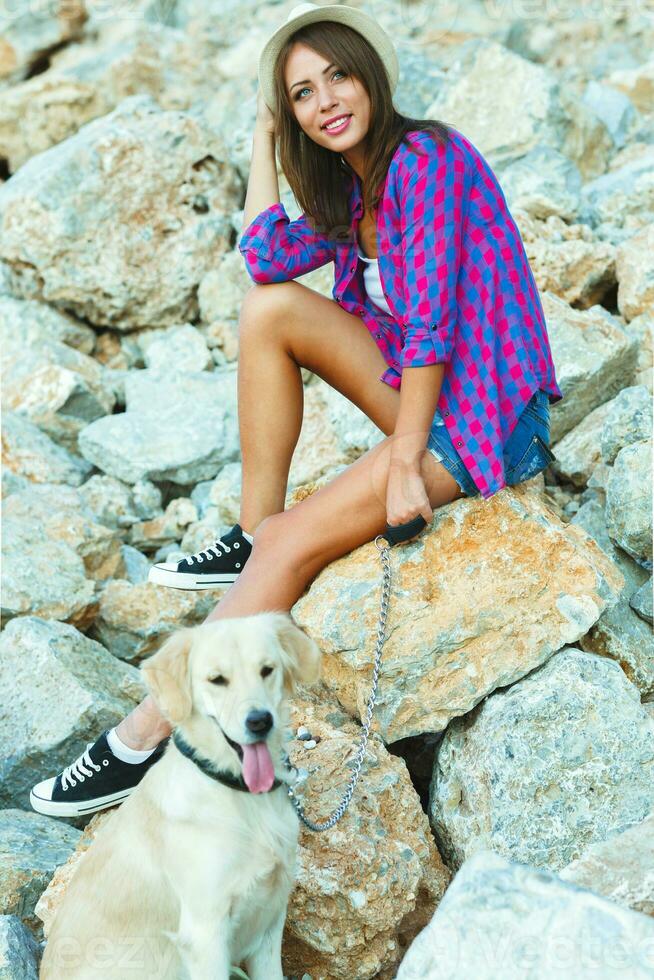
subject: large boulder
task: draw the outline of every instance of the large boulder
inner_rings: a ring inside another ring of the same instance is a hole
[[[466,716],[451,722],[440,744],[434,768],[429,807],[441,854],[452,868],[459,868],[471,854],[488,847],[510,859],[557,871],[581,855],[588,844],[605,839],[628,824],[645,818],[654,808],[654,782],[650,776],[654,761],[654,723],[641,704],[639,692],[627,679],[618,664],[606,658],[567,646],[541,667],[502,691],[497,691]]]
[[[129,373],[125,387],[126,412],[102,418],[84,428],[79,437],[80,453],[105,473],[132,485],[144,479],[156,482],[170,481],[182,485],[189,485],[214,477],[223,465],[239,457],[238,429],[236,417],[236,372],[232,370],[171,374],[146,370]]]
[[[0,717],[0,806],[29,806],[29,792],[34,783],[53,775],[75,758],[107,728],[117,724],[147,693],[138,671],[118,660],[98,643],[91,640],[67,624],[26,616],[11,621],[0,637],[0,682],[3,692],[4,707]]]
[[[489,500],[463,499],[437,509],[431,530],[393,553],[394,581],[373,724],[387,743],[416,734],[443,730],[452,719],[467,712],[496,688],[512,684],[550,658],[561,646],[578,641],[618,596],[624,581],[619,571],[587,534],[560,521],[535,488],[524,485],[503,490]],[[380,606],[382,565],[375,543],[369,543],[324,568],[291,610],[297,622],[313,636],[324,651],[323,676],[327,685],[351,716],[363,719],[370,688]]]
[[[38,298],[76,314],[95,325],[127,330],[145,326],[167,326],[197,317],[197,288],[203,276],[230,244],[229,212],[236,206],[242,183],[227,160],[225,148],[218,136],[189,113],[161,110],[149,95],[127,97],[113,112],[86,124],[72,137],[31,158],[0,189],[0,257],[11,269],[13,290],[26,298]]]
[[[397,974],[397,980],[451,980],[455,977],[479,980],[523,980],[527,976],[565,980],[617,980],[621,977],[646,978],[654,973],[654,922],[647,916],[624,909],[599,896],[562,881],[557,875],[509,860],[487,849],[467,860],[448,889],[429,925],[421,932],[408,951]]]

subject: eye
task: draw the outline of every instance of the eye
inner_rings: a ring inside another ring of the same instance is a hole
[[[220,674],[215,677],[209,678],[209,682],[216,685],[225,685],[228,683],[226,678]]]
[[[301,97],[302,93],[309,87],[306,87],[299,90],[295,95],[294,101],[298,101]],[[347,77],[347,73],[340,70],[336,70],[336,71],[332,73],[332,80],[336,74],[340,74],[344,76],[342,77]]]
[[[262,677],[266,677],[270,675],[273,671],[274,668],[270,666],[264,666],[261,671],[261,675]]]

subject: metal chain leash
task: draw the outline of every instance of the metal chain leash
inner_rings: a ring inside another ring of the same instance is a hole
[[[387,614],[391,590],[391,572],[390,547],[382,535],[378,535],[374,542],[380,554],[383,567],[383,574],[381,600],[373,674],[373,681],[371,693],[368,703],[361,741],[355,757],[354,769],[350,782],[340,803],[329,818],[321,823],[315,822],[306,817],[302,807],[291,786],[287,788],[288,795],[302,822],[312,831],[324,831],[334,826],[343,815],[349,804],[359,777],[367,743],[372,715],[376,700],[376,693],[381,660],[382,647],[386,639],[385,632]],[[380,545],[379,540],[386,543]]]

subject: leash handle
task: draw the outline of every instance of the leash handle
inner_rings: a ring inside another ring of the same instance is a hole
[[[419,515],[408,522],[400,525],[386,525],[386,529],[382,536],[386,539],[391,546],[411,539],[423,530],[427,523],[420,513]]]

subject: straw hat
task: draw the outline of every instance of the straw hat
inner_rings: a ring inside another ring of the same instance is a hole
[[[344,24],[359,32],[377,52],[385,67],[389,80],[391,92],[395,90],[399,75],[399,65],[396,51],[390,37],[373,18],[357,9],[344,5],[330,5],[320,6],[306,1],[294,7],[289,14],[286,23],[274,32],[267,41],[260,55],[258,66],[259,82],[264,99],[271,111],[275,111],[274,67],[280,51],[288,37],[304,25],[326,20]]]

